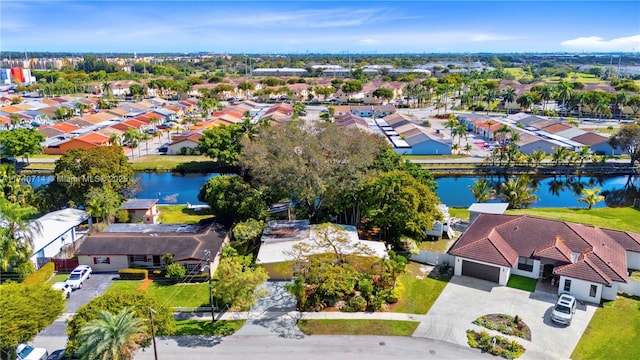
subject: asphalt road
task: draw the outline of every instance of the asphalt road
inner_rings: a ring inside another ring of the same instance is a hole
[[[207,359],[263,359],[286,360],[313,359],[351,360],[365,358],[369,360],[410,359],[483,359],[496,358],[489,354],[483,354],[478,350],[442,341],[421,338],[382,336],[325,336],[321,335],[307,336],[301,339],[288,339],[271,336],[240,336],[235,335],[224,338],[214,337],[170,337],[157,339],[158,359],[188,359],[192,360]],[[138,351],[134,357],[135,360],[154,360],[153,348],[148,348],[143,351]]]

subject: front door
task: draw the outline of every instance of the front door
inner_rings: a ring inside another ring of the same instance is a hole
[[[154,255],[153,258],[153,265],[154,267],[158,267],[161,266],[161,257],[158,255]]]

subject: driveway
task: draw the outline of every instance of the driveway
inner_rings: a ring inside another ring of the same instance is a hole
[[[65,321],[71,317],[81,306],[89,302],[94,297],[103,294],[111,284],[113,279],[117,277],[117,274],[113,273],[94,273],[91,278],[84,282],[83,287],[84,288],[73,291],[66,303],[65,313],[51,325],[39,333],[34,343],[36,343],[37,338],[43,336],[66,337],[66,325]]]
[[[251,308],[248,314],[248,318],[244,326],[232,336],[252,336],[257,335],[274,336],[298,339],[305,336],[297,327],[297,321],[300,315],[296,310],[296,298],[286,290],[285,285],[289,282],[277,281],[268,281],[259,287],[258,291],[265,291],[267,295],[259,299]]]
[[[424,337],[442,340],[461,345],[467,344],[466,329],[482,329],[471,322],[483,315],[494,313],[502,313],[514,316],[518,314],[531,330],[531,342],[524,340],[517,340],[527,349],[521,359],[568,359],[590,321],[597,307],[592,305],[579,304],[571,326],[561,326],[551,322],[549,316],[558,295],[541,292],[532,293],[502,286],[478,279],[461,276],[454,276],[438,298],[422,322],[413,334],[414,337]]]

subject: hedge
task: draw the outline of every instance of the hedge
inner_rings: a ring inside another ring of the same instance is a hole
[[[53,275],[55,270],[55,266],[53,262],[49,262],[42,266],[35,272],[24,279],[23,283],[26,284],[44,283],[48,281]]]
[[[121,279],[140,280],[147,279],[148,277],[148,270],[144,269],[121,269],[118,271]]]

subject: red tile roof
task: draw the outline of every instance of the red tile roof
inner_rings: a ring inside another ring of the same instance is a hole
[[[525,216],[481,214],[453,246],[449,252],[454,255],[503,266],[514,267],[518,257],[533,257],[553,259],[558,263],[553,273],[581,279],[610,285],[612,281],[626,282],[626,256],[625,249],[632,251],[640,251],[640,234],[620,232],[561,221]]]
[[[583,144],[589,146],[596,145],[604,142],[608,142],[609,138],[590,132],[583,134],[575,137],[570,140],[575,141]]]

